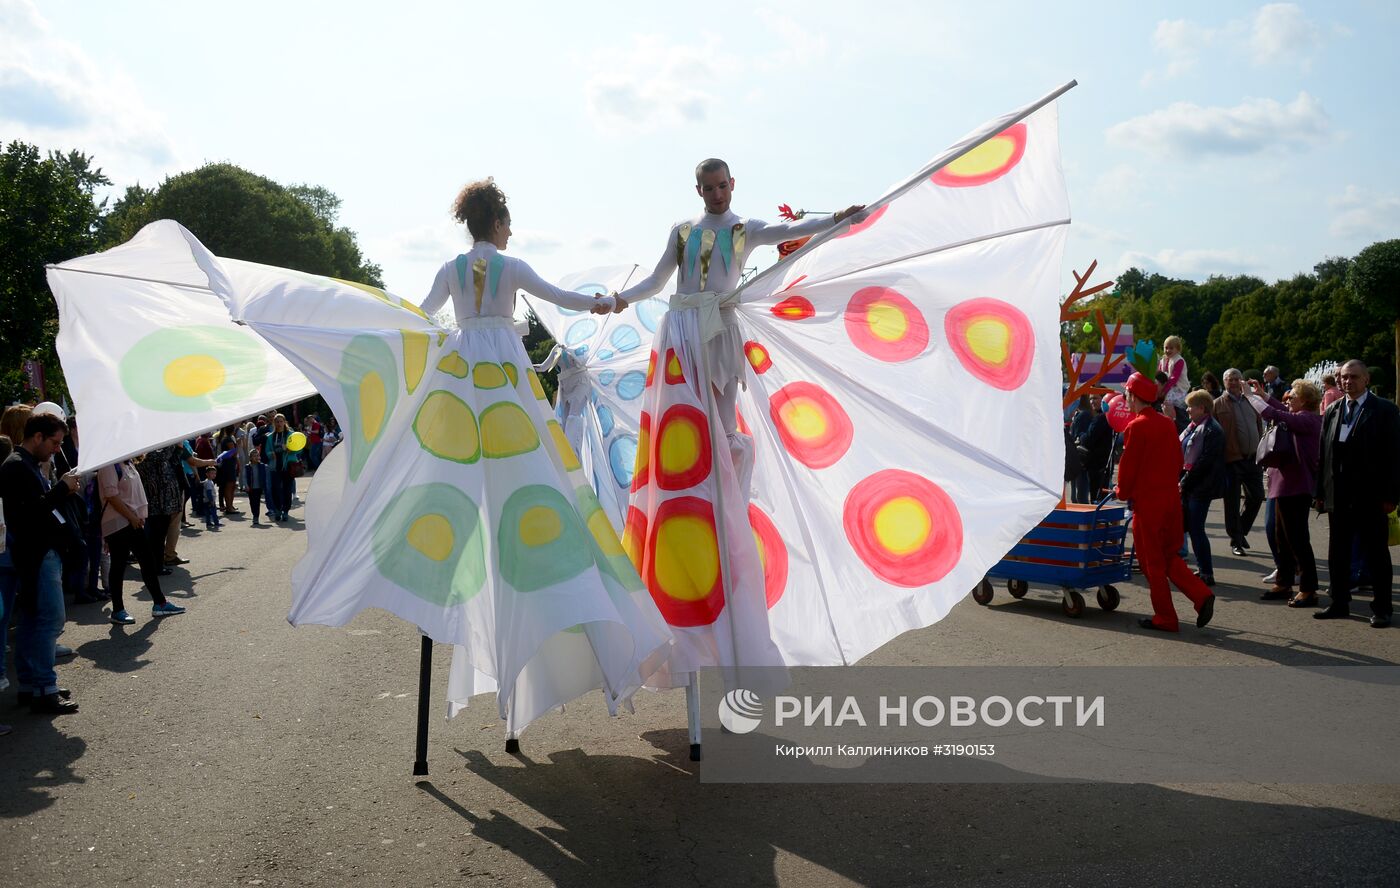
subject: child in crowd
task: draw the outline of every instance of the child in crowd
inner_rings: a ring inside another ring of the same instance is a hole
[[[244,482],[252,515],[252,526],[259,526],[259,522],[263,492],[267,489],[268,483],[267,466],[262,461],[261,449],[255,447],[249,450]]]
[[[203,485],[206,529],[215,530],[219,528],[221,524],[216,482],[217,470],[216,466],[210,466],[205,469],[206,475]]]

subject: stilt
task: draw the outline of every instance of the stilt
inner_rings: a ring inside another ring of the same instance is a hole
[[[414,776],[424,776],[428,774],[427,757],[429,698],[431,690],[431,677],[432,639],[424,634],[421,641],[416,749],[416,756],[412,772]]]
[[[686,690],[686,696],[688,720],[690,747],[690,761],[702,761],[699,681],[699,672],[692,672]]]

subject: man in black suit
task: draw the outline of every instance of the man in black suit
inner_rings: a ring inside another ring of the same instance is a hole
[[[1387,516],[1400,500],[1400,413],[1395,404],[1366,391],[1371,379],[1363,362],[1351,359],[1339,370],[1339,380],[1345,397],[1334,402],[1324,416],[1315,506],[1329,515],[1329,542],[1330,606],[1313,614],[1316,619],[1344,618],[1349,615],[1352,544],[1354,538],[1370,571],[1374,597],[1370,625],[1375,628],[1389,627],[1392,614],[1392,564],[1387,542]]]

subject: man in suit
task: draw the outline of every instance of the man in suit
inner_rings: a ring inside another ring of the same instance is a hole
[[[1214,416],[1224,433],[1227,474],[1224,508],[1224,523],[1233,554],[1243,557],[1250,548],[1247,537],[1265,499],[1262,468],[1256,464],[1256,450],[1264,431],[1262,420],[1246,398],[1242,372],[1231,367],[1222,374],[1226,392],[1214,401]],[[1245,501],[1241,508],[1241,493]]]
[[[1389,627],[1392,614],[1392,564],[1387,542],[1387,515],[1400,499],[1400,413],[1395,404],[1368,392],[1370,377],[1363,362],[1354,359],[1341,366],[1338,376],[1345,397],[1334,402],[1324,416],[1315,506],[1329,516],[1329,566],[1331,605],[1313,615],[1319,620],[1349,617],[1353,539],[1368,566],[1373,593],[1371,628]]]

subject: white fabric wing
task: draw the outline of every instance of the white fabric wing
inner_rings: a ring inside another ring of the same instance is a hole
[[[649,345],[667,308],[666,298],[647,299],[622,313],[600,316],[570,310],[524,296],[541,323],[565,349],[559,365],[559,388],[555,412],[583,463],[585,471],[616,530],[623,529],[636,456],[641,399],[646,375]],[[640,273],[636,264],[600,267],[573,273],[557,282],[560,287],[582,293],[607,293],[622,290]]]
[[[315,394],[306,377],[253,332],[234,323],[225,304],[214,291],[220,271],[217,260],[179,223],[163,220],[146,225],[131,241],[105,252],[75,259],[48,268],[48,282],[58,304],[60,325],[56,345],[81,426],[80,470],[90,470]]]
[[[747,339],[748,392],[740,398],[740,415],[755,437],[758,455],[751,519],[763,553],[773,635],[789,665],[850,664],[901,633],[938,621],[1060,498],[1063,463],[1060,403],[1059,274],[1069,209],[1059,158],[1056,111],[1050,104],[1019,121],[1024,112],[1001,119],[935,160],[914,181],[897,187],[862,220],[762,274],[741,293],[740,320]]]

